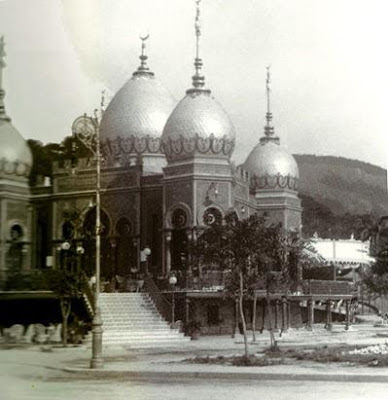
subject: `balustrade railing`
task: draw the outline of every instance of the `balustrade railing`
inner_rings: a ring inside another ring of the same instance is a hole
[[[172,305],[162,293],[156,285],[151,277],[146,277],[144,283],[144,289],[150,296],[159,312],[167,321],[171,321],[172,313]]]
[[[81,279],[85,279],[85,283],[83,286],[83,298],[85,302],[86,306],[88,310],[91,315],[94,315],[95,297],[95,292],[94,292],[92,287],[89,283],[89,280],[87,276],[84,271],[81,271]]]

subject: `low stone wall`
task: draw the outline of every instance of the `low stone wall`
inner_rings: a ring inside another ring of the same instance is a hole
[[[218,299],[212,299],[210,302],[209,299],[196,299],[190,301],[190,318],[199,321],[201,328],[201,333],[207,335],[232,334],[235,326],[235,304],[232,300]],[[270,325],[268,307],[263,305],[265,300],[258,300],[256,310],[256,330],[267,329]],[[302,308],[299,302],[290,302],[289,312],[290,316],[289,327],[299,327],[303,325]],[[272,322],[271,325],[278,328],[282,328],[282,305],[279,301],[277,309],[273,301],[271,307]],[[244,312],[248,329],[252,329],[253,309],[253,301],[244,303]],[[263,313],[265,314],[263,319]]]
[[[61,324],[55,325],[46,326],[39,324],[31,324],[26,326],[19,324],[15,324],[10,327],[6,328],[2,328],[0,331],[0,343],[25,344],[30,344],[61,343]]]
[[[306,294],[325,294],[346,295],[351,294],[354,290],[354,286],[351,282],[343,281],[321,280],[308,280],[303,282],[303,292]]]

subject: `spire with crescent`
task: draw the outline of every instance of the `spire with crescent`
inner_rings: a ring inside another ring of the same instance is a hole
[[[135,76],[143,76],[145,75],[150,76],[154,76],[154,74],[149,68],[147,64],[147,61],[148,57],[146,53],[146,42],[150,35],[148,34],[144,36],[140,36],[141,42],[141,55],[139,56],[141,63],[137,70],[132,74]]]
[[[11,120],[10,117],[6,114],[4,101],[5,95],[5,91],[3,88],[3,70],[6,66],[5,59],[6,54],[5,51],[5,43],[3,35],[0,39],[0,120],[4,120],[9,121]]]
[[[261,143],[270,141],[274,141],[278,143],[279,143],[279,138],[274,136],[274,128],[271,124],[272,118],[270,98],[271,90],[270,86],[271,82],[270,65],[266,66],[266,89],[267,105],[266,120],[266,124],[264,128],[264,132],[265,136],[263,136],[260,140]]]
[[[200,6],[201,0],[195,0],[196,4],[195,26],[196,46],[196,53],[194,65],[195,69],[195,72],[192,79],[193,88],[188,90],[187,93],[191,93],[200,91],[210,93],[210,90],[206,89],[203,89],[205,85],[205,78],[202,74],[202,69],[203,63],[200,57],[200,38],[201,34],[200,11]]]

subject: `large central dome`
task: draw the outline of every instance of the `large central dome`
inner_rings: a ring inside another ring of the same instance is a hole
[[[165,154],[168,162],[183,161],[191,160],[198,157],[210,157],[228,161],[233,151],[235,142],[235,129],[228,115],[221,105],[217,102],[211,94],[210,90],[205,88],[205,78],[202,74],[202,60],[199,56],[199,41],[201,34],[199,0],[196,4],[195,30],[196,36],[196,55],[194,63],[195,72],[192,78],[192,88],[186,91],[186,95],[178,104],[170,116],[163,131],[162,142]]]
[[[234,127],[227,113],[209,92],[200,92],[198,93],[189,93],[181,100],[169,118],[165,126],[162,137],[163,141],[170,140],[174,141],[180,138],[191,139],[197,136],[204,138],[210,137],[212,135],[218,139],[222,139],[235,140],[235,132]]]
[[[187,91],[187,95],[180,101],[168,119],[163,132],[162,141],[167,160],[169,161],[180,160],[197,156],[202,156],[207,155],[219,158],[230,158],[232,152],[234,147],[235,137],[235,129],[228,115],[221,105],[214,99],[209,90],[193,89]]]
[[[154,78],[154,73],[150,71],[146,63],[147,57],[145,53],[145,41],[148,37],[142,38],[142,52],[140,57],[141,63],[133,75],[117,93],[112,100],[104,113],[100,126],[100,136],[103,153],[108,165],[124,165],[141,162],[143,169],[143,173],[161,173],[166,162],[161,143],[161,138],[164,126],[176,103],[172,95]]]
[[[147,136],[154,138],[158,138],[162,135],[163,129],[168,117],[176,105],[176,101],[168,91],[155,78],[152,73],[140,74],[135,73],[116,94],[107,108],[101,121],[100,132],[102,142],[107,139],[114,140],[118,138],[125,139],[130,137],[143,138]]]

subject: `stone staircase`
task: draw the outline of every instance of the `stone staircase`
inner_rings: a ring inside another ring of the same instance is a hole
[[[181,346],[189,342],[190,338],[185,336],[176,329],[171,329],[168,323],[161,316],[150,297],[147,293],[101,293],[99,299],[99,305],[103,322],[103,346],[125,345],[132,348],[155,347],[164,347]]]

